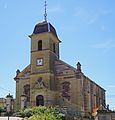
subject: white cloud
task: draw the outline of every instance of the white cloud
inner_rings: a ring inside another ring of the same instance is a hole
[[[98,19],[98,15],[90,11],[88,11],[88,10],[81,7],[77,7],[75,10],[74,16],[75,16],[82,20],[87,24],[94,24]]]
[[[109,98],[107,100],[109,104],[114,104],[115,106],[115,94],[114,96],[110,96],[106,97]]]
[[[115,88],[115,85],[109,85],[106,87],[111,88]]]
[[[4,9],[7,9],[8,5],[6,4],[4,4]]]
[[[99,12],[95,11],[94,11],[90,9],[86,9],[81,7],[77,7],[76,9],[75,7],[75,11],[74,16],[75,16],[84,21],[85,21],[85,23],[90,25],[95,23],[103,16],[107,16],[111,14],[112,12],[112,10],[107,10],[97,11]],[[101,29],[104,30],[104,28]]]
[[[101,28],[102,31],[106,31],[107,30],[106,26],[102,25]]]
[[[84,17],[86,13],[86,12],[83,8],[79,7],[77,7],[75,11],[74,16],[78,16],[79,17],[83,16]]]
[[[108,15],[113,13],[112,10],[104,10],[100,12],[102,13],[100,14],[104,15]]]
[[[63,9],[62,8],[57,6],[58,7],[54,6],[56,7],[49,8],[48,11],[50,13],[59,13],[63,11]]]
[[[88,24],[92,24],[96,22],[98,20],[98,16],[96,14],[95,16],[91,16],[93,17],[89,19]]]
[[[115,41],[111,40],[106,40],[108,41],[104,41],[104,42],[93,45],[92,46],[93,48],[102,49],[108,49],[115,48]]]

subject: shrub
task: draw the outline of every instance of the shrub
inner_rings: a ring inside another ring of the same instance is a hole
[[[2,112],[5,112],[5,108],[4,107],[0,107],[0,116]]]
[[[25,109],[19,111],[19,116],[25,118],[23,117],[28,117],[32,116],[32,110],[29,108]]]
[[[55,108],[51,107],[39,106],[40,107],[36,107],[32,108],[32,112],[33,116],[32,116],[27,120],[37,120],[35,119],[40,120],[64,120],[63,117],[64,119],[65,115],[61,113]]]

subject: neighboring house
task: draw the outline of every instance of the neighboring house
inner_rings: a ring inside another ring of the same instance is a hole
[[[99,110],[95,120],[115,120],[115,111],[107,110]]]
[[[3,110],[5,114],[5,112],[8,113],[13,113],[14,111],[14,100],[12,95],[9,94],[5,97],[7,98],[0,98],[0,106]]]
[[[6,107],[6,99],[4,98],[0,98],[0,107],[2,108]]]

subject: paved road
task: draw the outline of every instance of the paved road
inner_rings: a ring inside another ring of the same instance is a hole
[[[9,120],[25,120],[23,118],[17,117],[9,117]],[[8,117],[0,117],[0,120],[8,120]]]

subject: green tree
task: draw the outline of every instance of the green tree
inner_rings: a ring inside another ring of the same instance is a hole
[[[0,116],[3,111],[4,113],[4,108],[0,106]]]
[[[64,116],[65,118],[64,114],[60,113],[58,109],[52,107],[38,106],[40,107],[36,107],[32,108],[32,112],[33,116],[32,116],[27,120],[64,120]]]
[[[29,108],[25,108],[27,109],[20,110],[18,114],[20,114],[18,116],[25,118],[23,117],[28,117],[32,116],[32,110]]]

